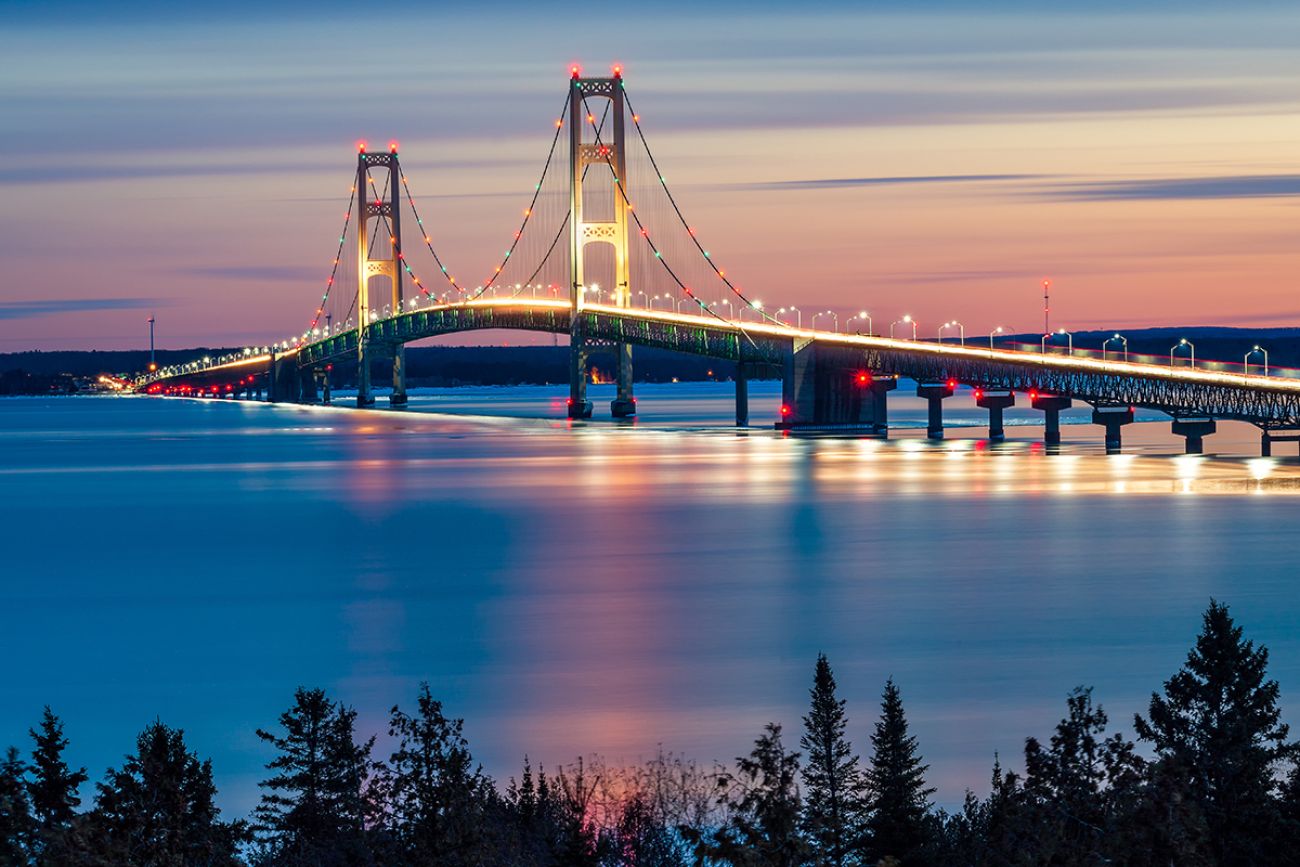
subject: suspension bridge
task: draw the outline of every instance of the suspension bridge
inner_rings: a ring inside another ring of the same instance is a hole
[[[198,362],[150,371],[130,383],[134,391],[151,395],[253,398],[296,402],[329,401],[335,362],[356,363],[357,406],[374,405],[372,370],[391,371],[390,405],[407,403],[405,345],[438,336],[485,329],[512,329],[565,335],[569,344],[569,418],[591,418],[594,409],[587,397],[588,353],[595,347],[613,348],[616,393],[609,410],[616,419],[636,415],[632,347],[653,347],[735,362],[736,423],[748,425],[748,380],[759,377],[782,379],[782,402],[774,426],[783,430],[888,435],[888,394],[905,378],[929,404],[928,436],[943,437],[943,401],[961,387],[973,389],[977,405],[988,410],[990,440],[1004,439],[1003,411],[1022,397],[1044,414],[1046,442],[1060,443],[1059,413],[1077,403],[1091,405],[1094,423],[1104,426],[1107,451],[1120,450],[1122,429],[1140,408],[1167,413],[1190,454],[1200,452],[1219,419],[1258,425],[1264,455],[1276,440],[1300,440],[1300,381],[1268,375],[1267,362],[1238,372],[1103,358],[996,347],[926,341],[878,336],[864,313],[865,334],[805,328],[754,300],[720,267],[687,220],[650,149],[618,66],[607,77],[586,77],[574,66],[540,178],[500,261],[480,283],[459,280],[437,249],[401,166],[396,145],[375,153],[362,144],[330,274],[302,332],[284,341]]]

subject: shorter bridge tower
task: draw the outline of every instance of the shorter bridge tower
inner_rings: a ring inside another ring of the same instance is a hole
[[[571,242],[571,300],[572,301],[569,418],[590,418],[591,406],[586,397],[587,342],[581,313],[586,286],[584,251],[590,244],[609,244],[614,248],[615,270],[614,305],[629,308],[631,299],[629,284],[628,208],[625,195],[626,165],[624,142],[625,126],[625,104],[621,68],[616,66],[608,78],[583,78],[577,66],[572,69],[569,102],[571,202],[570,238]],[[591,220],[584,213],[583,185],[586,168],[593,165],[611,167],[615,177],[612,220]],[[615,343],[617,393],[610,410],[615,417],[635,416],[636,406],[633,391],[632,346],[626,343]],[[583,131],[589,124],[589,100],[608,99],[613,125],[612,137],[604,132],[593,142],[583,142]]]
[[[390,313],[396,315],[401,312],[403,296],[401,256],[400,195],[401,172],[395,143],[386,153],[367,153],[364,144],[359,148],[356,185],[359,217],[357,237],[358,297],[357,383],[358,387],[357,406],[372,406],[370,364],[376,354],[393,359],[391,405],[398,406],[407,403],[404,344],[396,342],[383,343],[374,338],[373,320],[382,315],[382,302],[374,304],[368,282],[375,276],[388,276],[391,286]],[[370,175],[371,169],[387,169],[387,198],[377,185],[371,190]],[[378,245],[389,252],[387,258],[372,258],[375,238],[371,234],[387,231],[388,243]]]

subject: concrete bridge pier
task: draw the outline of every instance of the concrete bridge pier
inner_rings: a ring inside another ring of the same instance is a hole
[[[951,381],[944,382],[918,382],[916,392],[917,396],[928,399],[928,414],[927,437],[931,439],[944,439],[942,412],[942,401],[954,394],[956,384]]]
[[[1204,417],[1198,418],[1175,418],[1172,422],[1172,430],[1173,434],[1185,437],[1185,454],[1203,454],[1203,438],[1216,432],[1216,423],[1212,418]]]
[[[406,365],[404,344],[396,344],[393,348],[393,356],[392,375],[393,389],[389,398],[390,407],[398,407],[405,406],[408,401],[406,388],[405,373]]]
[[[332,401],[332,378],[329,366],[324,369],[319,371],[317,377],[320,382],[321,398],[323,405],[331,405]]]
[[[318,397],[315,372],[310,369],[301,369],[298,376],[299,384],[298,397],[297,402],[302,403],[315,403]]]
[[[875,393],[871,387],[874,378],[862,366],[862,355],[859,351],[822,347],[810,341],[793,344],[790,352],[783,361],[781,418],[775,424],[776,429],[795,431],[852,431],[875,435],[877,429]]]
[[[1045,428],[1044,441],[1047,446],[1057,446],[1061,445],[1060,420],[1060,411],[1072,407],[1072,398],[1053,395],[1033,394],[1031,398],[1031,407],[1044,412],[1044,422]]]
[[[1005,434],[1003,420],[1004,409],[1015,405],[1014,393],[1009,390],[996,390],[988,391],[982,390],[976,393],[976,406],[989,410],[989,440],[996,442],[1001,442],[1005,440]]]
[[[888,438],[888,417],[887,392],[897,389],[897,376],[871,376],[867,398],[870,402],[870,415],[873,434],[882,438]]]
[[[1107,454],[1118,454],[1121,450],[1121,430],[1123,426],[1132,423],[1134,419],[1134,414],[1132,408],[1127,406],[1118,407],[1114,406],[1094,406],[1092,420],[1094,424],[1103,425],[1105,429],[1105,448]]]
[[[611,414],[616,418],[625,418],[635,416],[636,412],[636,402],[633,389],[632,345],[624,343],[615,345],[616,366],[617,372],[616,381],[617,385],[616,397],[611,403]]]
[[[570,395],[567,402],[567,414],[569,419],[588,419],[592,417],[593,407],[586,395],[588,350],[585,341],[575,332],[571,339],[570,362]]]

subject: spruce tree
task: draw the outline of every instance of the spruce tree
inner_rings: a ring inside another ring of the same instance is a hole
[[[257,730],[256,735],[279,753],[266,766],[274,774],[259,784],[267,790],[254,814],[263,850],[262,863],[280,865],[309,864],[318,867],[367,863],[369,859],[366,825],[374,810],[365,786],[372,767],[370,756],[375,739],[358,744],[354,735],[355,711],[332,702],[321,689],[297,689],[294,706],[280,715],[281,734]]]
[[[862,841],[863,807],[862,777],[858,759],[845,735],[847,723],[844,701],[837,698],[835,680],[826,656],[819,653],[815,668],[813,685],[810,691],[811,707],[803,721],[805,730],[800,743],[808,757],[803,769],[804,797],[803,829],[811,845],[814,864],[841,867],[858,862],[857,854]]]
[[[699,863],[717,863],[743,867],[758,865],[765,867],[796,867],[806,862],[809,851],[799,832],[800,796],[798,784],[800,754],[787,752],[781,741],[781,725],[769,723],[748,757],[737,758],[737,773],[719,775],[719,805],[726,813],[725,823],[712,834],[702,834],[690,829],[682,829],[694,845]]]
[[[84,768],[71,770],[62,756],[69,742],[64,735],[62,722],[46,705],[38,729],[28,731],[34,742],[27,792],[37,827],[32,847],[38,861],[56,862],[64,856],[72,826],[81,802],[77,789],[88,779]]]
[[[389,803],[392,827],[408,864],[449,865],[473,862],[478,856],[483,829],[483,806],[489,795],[490,784],[473,763],[459,719],[448,719],[426,683],[421,685],[415,715],[409,715],[394,706],[391,711],[389,733],[398,744],[387,765]]]
[[[1105,738],[1108,719],[1102,706],[1092,704],[1091,689],[1077,688],[1067,698],[1068,715],[1060,721],[1046,748],[1035,738],[1027,738],[1025,750],[1026,774],[1024,789],[1031,803],[1037,857],[1045,863],[1065,865],[1084,865],[1107,862],[1129,854],[1116,846],[1118,834],[1137,798],[1145,768],[1132,743],[1118,734]]]
[[[91,817],[87,845],[103,862],[163,865],[204,865],[210,867],[240,864],[237,845],[244,839],[242,822],[231,825],[221,821],[214,800],[216,793],[210,761],[201,761],[185,746],[183,732],[155,721],[137,737],[136,752],[127,756],[121,768],[108,770],[105,780],[99,784],[96,808]]]
[[[1203,617],[1203,628],[1181,669],[1165,683],[1164,696],[1152,693],[1148,717],[1135,717],[1138,738],[1152,743],[1166,778],[1186,780],[1188,795],[1195,802],[1204,821],[1214,862],[1223,865],[1268,863],[1272,852],[1270,833],[1277,824],[1274,773],[1285,760],[1295,754],[1296,745],[1288,741],[1288,727],[1280,721],[1278,682],[1266,679],[1268,650],[1243,639],[1243,629],[1235,624],[1226,607],[1212,600]]]
[[[28,864],[35,830],[35,826],[26,789],[25,777],[27,769],[16,748],[10,747],[0,765],[0,867],[24,867]]]
[[[895,859],[907,867],[925,862],[933,824],[929,816],[930,804],[929,797],[935,790],[926,786],[924,777],[929,765],[922,764],[916,738],[910,735],[899,691],[891,678],[886,684],[882,698],[882,714],[871,737],[873,753],[866,775],[870,811],[867,822],[872,860]]]

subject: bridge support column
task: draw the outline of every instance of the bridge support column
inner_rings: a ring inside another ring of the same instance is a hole
[[[366,350],[365,341],[369,340],[365,335],[366,329],[363,329],[359,338],[357,372],[357,393],[356,404],[358,408],[372,407],[375,403],[375,398],[371,390],[371,359]]]
[[[1202,454],[1204,449],[1203,438],[1216,432],[1216,424],[1214,420],[1207,417],[1201,418],[1175,418],[1172,422],[1172,432],[1176,435],[1185,437],[1185,454]]]
[[[328,365],[324,370],[320,371],[318,375],[320,382],[322,401],[323,405],[330,405],[332,402],[332,376]]]
[[[636,402],[633,391],[633,379],[632,346],[628,344],[616,344],[614,348],[616,359],[616,397],[611,403],[611,414],[616,418],[623,418],[635,416],[636,412]]]
[[[299,403],[315,403],[317,399],[317,391],[315,373],[309,369],[301,369],[298,376],[299,382]]]
[[[1003,409],[1014,406],[1015,402],[1014,393],[1009,390],[1000,390],[986,391],[982,390],[976,393],[976,406],[989,410],[989,440],[996,442],[1001,442],[1005,440],[1005,434],[1003,420]]]
[[[1057,446],[1061,445],[1060,420],[1060,411],[1072,407],[1072,398],[1053,395],[1036,394],[1031,396],[1031,405],[1034,409],[1044,412],[1044,443],[1049,446]]]
[[[405,406],[408,400],[405,375],[406,371],[405,348],[404,344],[395,344],[393,351],[393,362],[392,373],[393,389],[389,399],[390,406],[395,407]]]
[[[735,387],[735,415],[737,427],[747,427],[749,423],[748,380],[748,374],[744,361],[737,361],[734,383]]]
[[[851,431],[874,435],[878,424],[883,427],[885,420],[875,416],[876,406],[883,401],[883,392],[893,387],[891,378],[881,378],[880,392],[873,387],[877,380],[861,367],[861,354],[851,350],[825,349],[810,341],[795,347],[784,360],[781,417],[775,425],[776,429],[796,431]]]
[[[916,393],[918,397],[922,397],[928,399],[928,414],[927,435],[928,439],[942,439],[944,435],[942,413],[942,401],[954,394],[954,383],[947,381],[943,382],[926,382],[918,383]]]
[[[579,336],[575,333],[571,338],[570,361],[570,394],[567,404],[567,414],[569,419],[590,419],[594,408],[586,396],[587,380],[587,365],[588,351],[585,341]]]
[[[1094,424],[1103,425],[1105,429],[1105,448],[1107,454],[1118,454],[1121,450],[1121,431],[1122,427],[1133,422],[1134,414],[1131,407],[1098,406],[1094,407],[1092,420]]]
[[[873,434],[882,438],[888,438],[888,417],[887,392],[897,389],[897,376],[872,376],[870,380],[869,389],[867,397],[870,403],[870,415]]]

